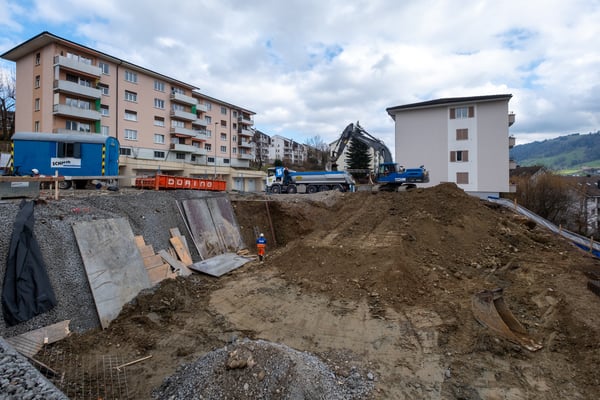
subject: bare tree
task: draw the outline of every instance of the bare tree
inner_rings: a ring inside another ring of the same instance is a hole
[[[305,143],[309,148],[308,160],[308,164],[316,166],[322,166],[326,164],[328,160],[329,151],[329,147],[327,143],[318,135],[307,139]]]
[[[14,117],[16,93],[16,75],[14,70],[0,69],[0,126],[1,130],[0,135],[0,141],[5,142],[9,141],[14,131]]]
[[[571,189],[566,181],[557,175],[548,172],[534,178],[524,178],[516,179],[517,187],[516,197],[519,204],[546,219],[556,224],[565,224],[569,217],[568,212],[572,202]]]

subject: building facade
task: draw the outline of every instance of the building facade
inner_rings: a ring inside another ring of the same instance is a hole
[[[269,149],[269,161],[273,162],[276,160],[281,160],[286,165],[301,165],[307,160],[308,154],[308,146],[297,142],[291,139],[278,135],[271,136],[271,143]]]
[[[424,165],[430,171],[430,182],[421,186],[433,186],[443,182],[454,182],[468,193],[482,197],[515,191],[515,187],[510,184],[509,171],[511,164],[509,157],[509,150],[514,144],[514,138],[509,136],[509,128],[514,122],[514,114],[508,112],[508,103],[513,95],[507,94],[483,96],[447,98],[387,108],[387,112],[395,122],[395,158],[398,163],[408,167]]]
[[[208,178],[215,177],[227,181],[228,189],[247,191],[262,190],[265,174],[248,168],[254,159],[254,112],[203,94],[197,87],[59,37],[47,32],[43,32],[0,56],[16,63],[16,106],[15,131],[24,131],[63,133],[86,132],[116,137],[119,141],[121,150],[119,174],[132,182],[136,176],[152,175],[158,172],[167,174]]]

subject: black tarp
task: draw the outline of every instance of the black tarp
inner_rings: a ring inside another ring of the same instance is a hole
[[[9,327],[30,319],[36,315],[49,311],[56,305],[56,298],[50,282],[40,248],[34,236],[34,202],[23,200],[20,205],[20,210],[14,223],[2,291],[2,307],[5,321]]]

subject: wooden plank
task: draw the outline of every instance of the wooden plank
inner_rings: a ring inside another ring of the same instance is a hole
[[[171,237],[179,237],[182,242],[182,243],[186,249],[186,250],[189,254],[189,247],[187,241],[187,240],[180,232],[178,228],[171,228],[170,231]]]
[[[146,269],[156,267],[162,265],[163,263],[162,257],[159,255],[153,255],[149,257],[146,257],[143,259]]]
[[[152,245],[145,245],[141,247],[138,247],[140,251],[142,258],[150,257],[154,255],[155,253]]]
[[[155,267],[147,269],[148,277],[149,277],[152,284],[154,285],[170,276],[170,266],[167,264],[162,264],[162,265]]]
[[[193,262],[189,253],[181,241],[180,238],[176,237],[172,237],[171,239],[170,237],[170,242],[175,250],[176,253],[179,258],[183,263],[184,265],[188,266],[192,264],[193,264]]]
[[[140,248],[144,246],[145,246],[145,241],[143,237],[144,236],[138,235],[134,237],[134,241],[135,241],[137,247]]]
[[[30,358],[34,356],[42,348],[44,344],[50,344],[63,339],[70,334],[69,326],[70,320],[66,320],[64,321],[47,326],[16,336],[5,339],[12,347],[20,353]]]
[[[186,276],[191,275],[192,271],[180,261],[176,258],[164,250],[160,250],[158,253],[166,263],[167,262],[180,276]]]

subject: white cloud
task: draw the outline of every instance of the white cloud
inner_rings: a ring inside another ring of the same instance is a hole
[[[511,130],[519,142],[577,132],[586,133],[600,129],[600,47],[596,44],[600,33],[600,4],[596,1],[470,1],[414,0],[398,2],[379,0],[288,1],[268,0],[180,0],[176,2],[130,0],[126,1],[81,2],[73,0],[38,0],[34,1],[0,0],[0,9],[8,10],[9,17],[0,21],[0,53],[45,30],[199,87],[206,94],[256,111],[256,127],[269,133],[278,133],[301,141],[318,135],[328,142],[336,139],[348,123],[359,120],[364,128],[394,149],[393,123],[385,111],[387,107],[444,97],[508,93],[514,94],[509,106],[518,116]]]

